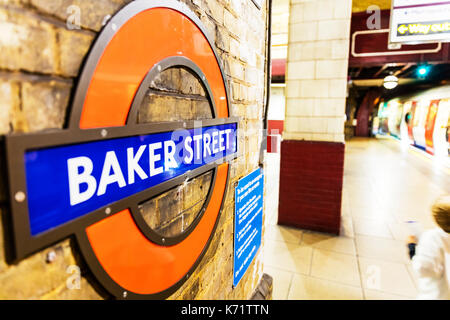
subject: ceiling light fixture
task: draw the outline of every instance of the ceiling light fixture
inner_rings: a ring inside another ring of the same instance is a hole
[[[391,75],[388,76],[384,78],[384,80],[383,85],[386,89],[391,90],[397,87],[399,79],[395,76],[391,74]]]

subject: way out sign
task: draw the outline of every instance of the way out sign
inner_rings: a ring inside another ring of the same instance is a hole
[[[395,43],[410,43],[445,42],[450,41],[450,2],[447,0],[393,0],[392,4],[390,24],[390,42]]]
[[[261,245],[262,237],[263,209],[264,183],[264,177],[262,169],[258,169],[240,180],[235,189],[235,196],[234,251],[233,280],[233,286],[236,287],[247,270]]]

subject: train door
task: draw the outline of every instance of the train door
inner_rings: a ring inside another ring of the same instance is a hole
[[[430,100],[422,100],[417,103],[416,111],[414,117],[413,126],[413,130],[414,144],[418,147],[425,150],[426,149],[425,128],[428,112],[428,108],[430,104]]]
[[[436,156],[448,156],[449,154],[450,139],[449,135],[450,113],[450,99],[446,99],[444,100],[440,100],[437,112],[434,128],[433,137],[434,150]]]
[[[448,156],[450,156],[450,113],[449,116],[446,129],[446,135],[447,139],[446,139],[448,143]]]
[[[414,117],[416,112],[417,106],[417,101],[411,101],[410,111],[409,116],[407,113],[406,117],[408,118],[405,118],[407,122],[408,136],[409,136],[410,144],[414,144],[413,128],[414,124]]]
[[[398,102],[397,104],[397,108],[395,116],[395,129],[397,134],[397,138],[401,139],[401,127],[403,120],[403,103]]]
[[[394,137],[396,138],[400,138],[400,129],[398,125],[398,121],[399,107],[402,107],[401,106],[398,101],[390,101],[388,104],[388,124],[389,134]]]
[[[378,133],[381,134],[386,134],[389,132],[388,123],[388,102],[381,102],[379,106],[378,114],[379,122],[379,129]]]
[[[433,134],[434,132],[436,120],[436,116],[438,112],[438,109],[440,100],[432,100],[428,109],[428,113],[425,125],[425,135],[426,147],[426,151],[431,154],[435,154],[434,153]]]
[[[408,124],[410,120],[411,114],[411,107],[412,101],[408,101],[403,104],[403,106],[401,115],[400,132],[401,136],[401,140],[405,142],[409,142],[408,129]]]

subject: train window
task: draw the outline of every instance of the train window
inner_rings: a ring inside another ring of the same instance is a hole
[[[431,103],[428,113],[427,119],[426,122],[426,129],[429,130],[433,130],[434,125],[437,111],[438,106],[438,102],[435,102]]]
[[[428,112],[428,108],[430,104],[430,102],[428,101],[426,102],[420,102],[418,106],[418,110],[416,111],[417,117],[415,117],[414,122],[414,126],[417,127],[424,128],[425,126],[427,116]]]
[[[412,114],[411,112],[407,112],[405,116],[405,121],[407,125],[409,125],[412,119]]]

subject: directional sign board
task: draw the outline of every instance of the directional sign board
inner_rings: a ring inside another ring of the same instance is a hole
[[[450,1],[446,0],[392,0],[390,36],[390,43],[413,43],[436,42],[445,42],[450,41]]]
[[[258,169],[253,172],[239,181],[235,191],[235,221],[234,244],[234,257],[233,280],[233,286],[236,287],[251,263],[261,245],[261,241],[263,214],[263,205],[264,177],[261,169]]]

